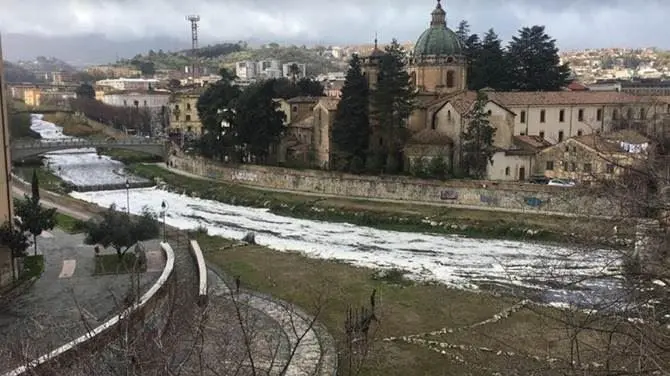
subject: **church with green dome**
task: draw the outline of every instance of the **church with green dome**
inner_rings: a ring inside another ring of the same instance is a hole
[[[433,94],[443,94],[457,92],[465,90],[467,86],[467,65],[462,46],[455,32],[447,27],[446,13],[439,0],[436,7],[431,13],[431,21],[429,26],[419,37],[411,54],[409,72],[414,85],[420,93]]]

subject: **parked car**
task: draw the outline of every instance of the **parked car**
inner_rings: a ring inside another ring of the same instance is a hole
[[[539,175],[540,176],[532,176],[528,178],[529,183],[536,184],[548,184],[551,179],[547,177]]]
[[[551,186],[570,187],[574,187],[576,183],[575,182],[571,180],[557,179],[551,179],[547,184]]]

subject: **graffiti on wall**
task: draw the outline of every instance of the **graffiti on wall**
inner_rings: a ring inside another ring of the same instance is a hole
[[[245,171],[234,171],[232,175],[232,179],[242,181],[255,182],[258,178],[257,174],[253,172]]]
[[[527,205],[536,208],[541,206],[544,202],[540,199],[536,197],[525,197],[524,200]]]
[[[496,205],[499,203],[499,199],[496,197],[489,196],[485,195],[480,195],[480,202],[491,205]]]
[[[443,200],[457,200],[458,198],[458,192],[455,190],[442,190],[440,194],[440,199]]]

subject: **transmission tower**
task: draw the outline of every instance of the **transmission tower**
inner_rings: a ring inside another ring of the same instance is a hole
[[[199,68],[197,52],[198,48],[198,23],[200,20],[200,15],[190,15],[186,16],[186,20],[191,23],[191,37],[192,41],[191,56],[191,73],[194,79],[199,77]]]

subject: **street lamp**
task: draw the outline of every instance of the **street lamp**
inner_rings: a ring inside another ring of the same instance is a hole
[[[168,206],[165,200],[163,200],[161,206],[162,211],[161,211],[163,219],[163,241],[166,242],[167,242],[166,230],[166,214],[168,207]]]
[[[127,212],[128,216],[130,216],[129,195],[130,183],[128,179],[127,178],[125,184],[127,196]]]

